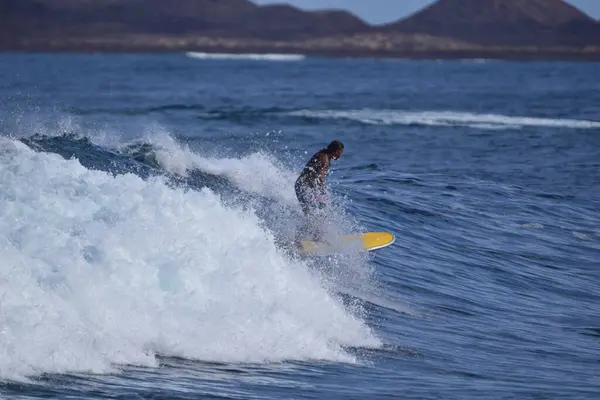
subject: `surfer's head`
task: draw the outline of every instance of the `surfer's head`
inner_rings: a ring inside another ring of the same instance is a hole
[[[327,148],[327,152],[332,158],[336,160],[340,158],[343,153],[344,147],[344,146],[340,141],[336,140],[334,140],[329,144]]]

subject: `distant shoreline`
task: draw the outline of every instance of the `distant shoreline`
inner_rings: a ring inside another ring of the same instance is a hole
[[[600,47],[575,48],[563,47],[488,47],[472,45],[424,35],[386,36],[365,36],[337,37],[294,42],[223,38],[140,35],[141,36],[88,37],[24,40],[10,44],[0,42],[0,52],[23,53],[27,52],[46,53],[189,53],[206,54],[205,58],[213,58],[213,54],[235,55],[278,55],[282,57],[368,58],[385,59],[433,60],[450,60],[477,59],[519,61],[570,61],[593,62],[600,61]]]
[[[345,51],[315,51],[302,53],[281,51],[281,49],[276,53],[267,50],[263,52],[255,49],[251,51],[224,49],[159,49],[115,47],[89,48],[54,48],[0,49],[0,54],[26,54],[30,53],[47,54],[173,54],[202,53],[211,54],[216,56],[198,57],[196,59],[213,60],[241,60],[266,59],[270,56],[298,56],[298,61],[313,58],[352,59],[400,59],[417,61],[422,60],[480,60],[513,61],[582,62],[600,62],[600,53],[568,53],[546,52],[529,53],[523,52],[499,52],[489,51],[485,52],[465,51],[434,51],[412,52],[383,52],[377,51],[367,52]],[[249,56],[268,56],[266,57],[247,57]],[[226,55],[242,57],[225,57]]]
[[[475,59],[531,61],[600,61],[600,22],[561,0],[520,0],[486,1],[438,0],[407,17],[388,24],[372,25],[345,10],[301,10],[283,1],[278,5],[260,5],[250,0],[180,0],[177,7],[163,0],[145,0],[143,8],[138,1],[0,0],[0,52],[141,53],[187,52],[237,54],[301,54],[307,57],[433,60],[452,60]]]

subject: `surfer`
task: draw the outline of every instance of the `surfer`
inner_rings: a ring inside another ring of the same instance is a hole
[[[325,148],[320,150],[311,157],[295,182],[295,191],[297,198],[306,217],[314,223],[319,210],[324,209],[327,199],[325,184],[325,177],[329,170],[331,160],[338,160],[341,156],[344,150],[344,146],[339,140],[334,140]],[[320,235],[317,230],[313,229],[315,240],[319,239]]]

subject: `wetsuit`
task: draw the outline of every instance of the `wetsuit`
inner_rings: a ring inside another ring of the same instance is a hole
[[[306,165],[295,183],[295,189],[296,195],[304,213],[307,215],[313,214],[314,210],[322,207],[326,193],[325,194],[324,177],[329,170],[330,162],[325,150],[321,150],[313,155]]]

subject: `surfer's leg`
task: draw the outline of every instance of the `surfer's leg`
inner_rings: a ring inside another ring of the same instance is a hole
[[[318,219],[319,210],[323,207],[319,201],[316,189],[309,187],[303,186],[297,183],[295,189],[296,195],[303,213],[307,219],[314,220]]]
[[[324,217],[323,213],[320,211],[315,203],[311,203],[305,216],[305,226],[307,237],[308,237],[317,242],[322,242],[324,237],[324,233],[322,225]]]
[[[301,226],[297,233],[296,242],[299,243],[301,239],[307,239],[309,238],[317,242],[324,242],[324,231],[322,227],[322,221],[324,217],[323,213],[322,206],[319,202],[319,197],[316,190],[309,187],[306,187],[297,182],[295,186],[296,195],[302,209],[304,216]]]
[[[306,190],[298,180],[295,185],[295,192],[297,199],[304,214],[307,215],[310,210],[309,207],[310,205],[306,194]]]
[[[315,242],[319,242],[321,243],[325,242],[324,237],[324,232],[320,224],[313,224],[312,229],[312,237]]]
[[[300,206],[302,210],[303,216],[300,226],[296,233],[295,237],[295,241],[296,245],[300,246],[300,240],[309,238],[309,231],[307,222],[307,218],[310,212],[310,205],[306,195],[305,190],[298,180],[295,185],[295,193]]]

